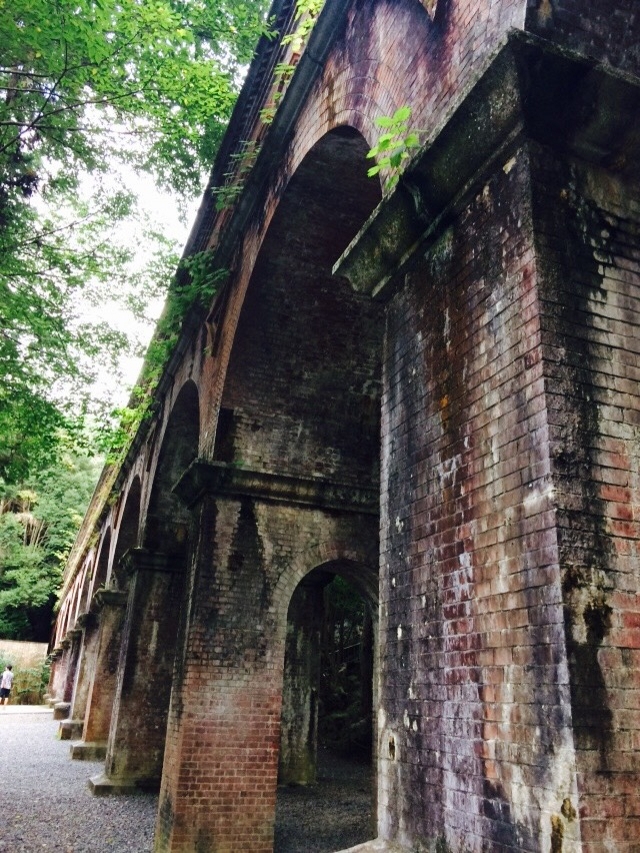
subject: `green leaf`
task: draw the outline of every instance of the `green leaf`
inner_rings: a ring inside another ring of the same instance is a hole
[[[411,106],[405,105],[396,110],[393,116],[392,121],[395,125],[406,121],[410,118],[412,111]]]

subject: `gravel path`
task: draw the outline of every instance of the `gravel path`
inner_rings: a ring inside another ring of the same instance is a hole
[[[58,726],[49,710],[29,711],[10,706],[0,709],[0,853],[36,853],[41,850],[62,853],[152,853],[157,797],[152,794],[96,798],[89,793],[86,780],[102,771],[103,763],[78,762],[69,760],[69,743],[56,740]],[[321,755],[320,783],[312,788],[287,788],[279,790],[274,853],[328,853],[345,849],[373,837],[371,826],[371,779],[368,767],[335,760],[326,754]]]

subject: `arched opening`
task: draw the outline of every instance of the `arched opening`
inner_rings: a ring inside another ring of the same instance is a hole
[[[85,566],[81,590],[81,595],[79,605],[78,615],[82,615],[88,611],[90,604],[90,591],[95,568],[95,564],[93,560],[90,560]]]
[[[141,503],[141,487],[140,480],[137,476],[131,484],[126,499],[118,527],[116,544],[111,569],[108,575],[107,584],[115,578],[119,584],[126,586],[126,580],[120,570],[120,561],[125,554],[137,545],[138,539]]]
[[[246,295],[227,372],[214,453],[220,461],[252,469],[370,484],[379,480],[379,419],[382,313],[380,306],[353,292],[347,280],[332,275],[333,265],[381,199],[379,183],[367,177],[367,141],[353,128],[342,127],[327,134],[310,151],[291,180],[269,227]]]
[[[155,472],[152,491],[147,512],[144,539],[145,547],[171,556],[173,564],[182,560],[187,546],[189,514],[183,503],[172,490],[191,462],[197,457],[199,441],[199,400],[197,388],[193,381],[188,381],[182,388],[174,404],[165,432]]]
[[[294,592],[288,609],[283,685],[279,774],[274,853],[295,853],[300,850],[321,853],[350,848],[375,836],[373,725],[373,683],[377,618],[377,570],[337,562],[317,568],[303,579]]]
[[[91,591],[91,596],[92,600],[98,590],[105,587],[107,579],[107,575],[109,563],[109,555],[111,544],[111,531],[109,528],[103,537],[97,559]]]

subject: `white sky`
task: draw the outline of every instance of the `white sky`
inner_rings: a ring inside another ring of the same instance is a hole
[[[178,254],[181,254],[196,215],[200,202],[200,197],[190,204],[185,218],[181,218],[176,196],[158,189],[150,176],[131,175],[131,183],[137,194],[139,212],[147,216],[155,228],[176,242]],[[123,355],[120,360],[121,377],[115,375],[109,365],[97,366],[98,377],[96,387],[100,396],[108,396],[113,402],[114,408],[126,405],[132,388],[138,378],[142,365],[142,358],[135,358]],[[92,320],[106,319],[119,330],[135,335],[147,346],[153,332],[153,326],[139,322],[133,315],[114,303],[97,307],[86,305],[85,318]],[[153,248],[146,234],[147,227],[141,215],[139,222],[126,221],[114,230],[113,240],[133,248],[142,267]],[[162,310],[163,300],[156,300],[150,307],[150,314],[155,322]]]

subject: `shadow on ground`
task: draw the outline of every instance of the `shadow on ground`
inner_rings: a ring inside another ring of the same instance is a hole
[[[321,750],[319,756],[319,776],[317,785],[305,787],[281,787],[278,791],[274,853],[331,853],[345,849],[374,838],[372,772],[370,764],[337,757],[326,750]]]

